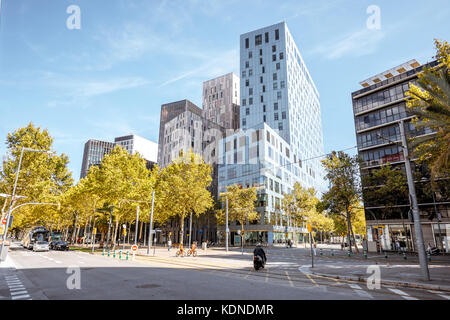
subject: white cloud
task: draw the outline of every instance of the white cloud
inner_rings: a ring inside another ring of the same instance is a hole
[[[331,61],[345,56],[358,57],[370,54],[376,51],[378,45],[385,36],[385,33],[381,30],[374,30],[364,29],[352,33],[338,39],[321,44],[313,49],[310,53],[315,54],[320,54]]]
[[[200,66],[191,70],[182,73],[162,83],[159,87],[162,87],[180,80],[193,77],[200,78],[201,82],[209,79],[215,77],[238,70],[239,58],[239,53],[237,49],[232,49],[225,52],[221,54],[212,54],[207,58],[203,59],[203,61]]]

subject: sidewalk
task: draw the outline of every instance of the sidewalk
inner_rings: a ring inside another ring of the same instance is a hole
[[[366,282],[368,277],[372,275],[373,271],[368,271],[368,266],[377,266],[380,268],[381,284],[433,290],[437,290],[450,292],[450,265],[442,263],[429,264],[429,269],[431,281],[424,281],[419,264],[412,262],[408,263],[406,262],[402,263],[378,259],[372,261],[346,262],[342,259],[334,262],[325,262],[317,259],[313,268],[308,267],[308,271],[315,275],[338,279]]]

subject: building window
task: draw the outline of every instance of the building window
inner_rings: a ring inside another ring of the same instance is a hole
[[[263,112],[266,112],[266,105],[263,105]]]
[[[263,50],[261,48],[259,51],[260,56],[264,55],[263,54]]]
[[[260,97],[260,102],[264,102],[264,99],[262,95]]]
[[[280,63],[278,63],[280,62],[276,63],[276,69],[279,70],[280,70]]]
[[[245,106],[246,106],[246,99],[243,99],[242,101],[242,105]]]
[[[252,51],[249,51],[249,59],[253,58],[252,57]]]
[[[280,86],[281,88],[285,88],[285,81],[284,80],[280,82]]]
[[[253,98],[249,98],[249,105],[252,105],[253,103]]]
[[[276,61],[276,55],[272,55],[272,61]]]
[[[242,77],[246,77],[246,71],[244,71],[246,70],[242,71]]]
[[[273,84],[273,89],[278,89],[278,84],[279,83],[275,82]]]
[[[279,58],[281,61],[284,57],[284,56],[283,52],[280,52],[279,54]]]
[[[282,113],[282,118],[283,120],[286,119],[286,113],[284,110]]]
[[[273,73],[273,80],[276,81],[277,79],[277,73]]]
[[[249,61],[246,61],[245,63],[245,67],[248,68],[249,68]]]
[[[248,49],[249,47],[249,38],[246,38],[245,41],[245,48]]]
[[[260,65],[264,64],[263,63],[263,59],[261,57],[260,59]]]
[[[262,91],[265,92],[266,92],[265,84],[264,86],[263,84]]]
[[[283,123],[281,122],[278,123],[278,128],[280,131],[283,130]]]
[[[275,32],[275,40],[279,40],[279,29],[276,29]]]
[[[253,74],[253,70],[251,69],[249,69],[249,76],[252,76]]]
[[[263,122],[266,122],[266,115],[263,115]]]
[[[256,47],[257,45],[261,45],[262,43],[262,35],[256,35],[255,38],[255,43]]]
[[[253,88],[249,88],[249,95],[252,95],[253,93]]]
[[[247,88],[249,85],[249,80],[247,79],[245,83]]]
[[[265,73],[265,67],[263,65],[262,69],[262,73]]]
[[[274,110],[278,110],[278,104],[276,101],[274,104]]]
[[[260,79],[260,83],[263,83],[263,77],[261,75]]]
[[[244,117],[242,120],[242,125],[245,126],[246,126],[246,120]]]
[[[246,107],[246,115],[249,115],[249,111],[250,112],[248,107],[247,109]]]
[[[267,31],[265,34],[265,43],[268,43],[269,41],[269,34]]]
[[[279,120],[278,113],[274,113],[274,119],[275,121]]]
[[[282,98],[281,93],[281,91],[278,91],[277,94],[277,99],[281,99]]]
[[[276,52],[276,45],[273,45],[272,48],[272,52]]]

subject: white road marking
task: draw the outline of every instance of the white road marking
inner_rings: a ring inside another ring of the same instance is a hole
[[[11,299],[16,300],[16,299],[29,298],[31,301],[31,298],[26,289],[19,278],[18,279],[17,275],[12,275],[14,276],[5,276],[5,279],[9,288],[11,296]]]
[[[26,288],[22,285],[22,286],[14,288],[10,288],[11,293],[13,291],[22,290]]]
[[[355,293],[362,297],[367,298],[373,299],[373,296],[367,292],[363,290],[362,289],[359,285],[355,284],[348,284],[354,291]]]
[[[12,297],[13,300],[25,298],[30,298],[30,297],[27,293],[26,295],[16,296]]]
[[[390,289],[390,291],[395,293],[399,295],[403,298],[409,300],[419,300],[417,299],[418,298],[412,297],[408,294],[405,292],[398,289],[388,288],[389,291]]]

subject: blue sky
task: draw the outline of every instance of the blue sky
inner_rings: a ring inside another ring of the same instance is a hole
[[[324,136],[325,151],[344,149],[356,145],[350,94],[359,88],[360,81],[414,58],[423,63],[433,59],[433,38],[450,40],[450,7],[447,0],[414,1],[314,0],[273,1],[269,0],[173,0],[167,1],[143,0],[2,0],[2,15],[0,33],[0,140],[5,141],[7,133],[30,122],[48,129],[55,140],[54,147],[58,153],[66,153],[70,159],[70,169],[75,179],[79,178],[84,143],[91,138],[112,141],[115,136],[133,133],[158,142],[160,104],[187,98],[201,107],[202,81],[233,71],[239,75],[239,35],[246,32],[282,21],[286,21],[320,93]],[[81,8],[81,30],[70,30],[66,27],[67,7],[74,4]],[[369,16],[366,12],[369,5],[378,5],[381,11],[381,29],[368,30],[365,23]],[[0,143],[0,156],[6,152],[5,145]]]

